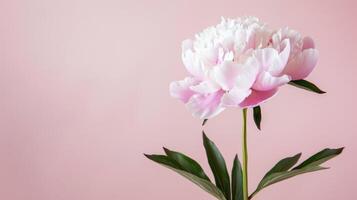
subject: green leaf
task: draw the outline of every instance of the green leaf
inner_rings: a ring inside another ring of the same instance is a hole
[[[306,80],[300,79],[302,80],[294,80],[289,82],[289,84],[299,88],[314,92],[319,94],[323,94],[327,92],[323,91],[314,84]]]
[[[291,169],[297,162],[302,154],[298,154],[292,157],[286,158],[280,161],[265,175],[255,191],[249,196],[249,200],[254,196],[260,191],[268,186],[273,184],[290,178],[302,174],[321,170],[328,169],[319,165],[336,156],[340,154],[343,150],[343,148],[333,149],[329,149],[327,148],[317,153],[306,160],[296,167]]]
[[[152,155],[144,154],[147,158],[151,160],[160,164],[174,168],[181,169],[178,165],[167,156],[163,155]]]
[[[297,163],[301,156],[301,153],[299,153],[294,156],[285,158],[279,161],[272,169],[267,172],[265,176],[264,176],[262,181],[267,177],[272,174],[274,173],[287,171],[291,168]]]
[[[202,123],[202,127],[203,126],[207,123],[208,119],[204,119]]]
[[[329,160],[343,152],[344,147],[336,149],[331,149],[327,148],[317,153],[306,160],[296,167],[293,169],[299,169],[303,168],[307,166],[317,166]]]
[[[225,196],[224,195],[219,188],[217,188],[214,184],[209,181],[205,179],[203,179],[183,170],[172,161],[168,156],[160,155],[148,155],[144,155],[149,159],[166,167],[174,171],[192,182],[208,193],[220,200],[226,200]]]
[[[251,196],[253,196],[265,187],[273,183],[270,182],[275,175],[280,174],[282,175],[295,165],[297,163],[301,156],[301,153],[299,153],[294,156],[285,158],[281,160],[271,169],[267,172],[259,184],[257,188]]]
[[[243,183],[242,170],[240,162],[238,158],[238,155],[236,155],[233,164],[232,173],[231,178],[232,176],[232,200],[243,200]]]
[[[222,155],[214,143],[208,138],[204,132],[203,133],[203,143],[205,148],[208,161],[211,169],[214,175],[216,185],[224,194],[227,200],[231,200],[230,184],[230,180],[225,161]]]
[[[261,122],[261,118],[262,118],[261,114],[261,110],[260,106],[255,106],[253,109],[253,111],[254,121],[258,129],[261,130],[261,125],[260,127]]]
[[[260,191],[265,188],[273,184],[290,178],[301,174],[317,171],[321,170],[328,169],[320,166],[309,166],[311,167],[307,167],[300,169],[295,169],[297,170],[279,172],[271,174],[267,177],[261,181],[256,190],[250,195],[249,199],[250,199],[254,196]]]
[[[175,161],[179,167],[185,171],[197,176],[203,179],[210,181],[210,180],[203,170],[202,168],[196,161],[189,157],[179,152],[172,151],[164,147],[164,150],[167,156],[171,159]]]

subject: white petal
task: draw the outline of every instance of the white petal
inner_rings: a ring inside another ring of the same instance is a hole
[[[222,105],[226,107],[231,107],[231,106],[235,107],[239,106],[239,104],[243,102],[243,100],[251,94],[251,90],[243,90],[238,88],[234,88],[228,92],[226,92],[223,96],[221,102],[222,100]]]
[[[237,77],[239,73],[241,73],[243,66],[239,64],[229,61],[225,61],[220,65],[213,69],[215,70],[211,71],[213,72],[213,76],[216,82],[221,86],[223,90],[227,91],[234,87],[235,82]]]
[[[276,76],[281,74],[281,73],[284,69],[285,68],[289,58],[290,52],[290,43],[288,39],[285,39],[282,43],[283,50],[279,53],[279,59],[276,59],[275,61],[270,68],[269,72],[273,75],[275,75]]]
[[[221,65],[216,67],[213,71],[214,78],[217,83],[221,86],[223,90],[227,91],[235,87],[239,88],[242,90],[248,90],[253,84],[254,83],[259,70],[259,64],[255,58],[248,58],[246,62],[244,64],[240,64],[228,61],[223,62]]]
[[[184,102],[185,103],[189,102],[187,101],[197,92],[192,91],[190,88],[192,86],[196,84],[197,84],[198,81],[193,78],[189,77],[188,77],[183,80],[177,81],[172,82],[169,87],[169,90],[172,97],[177,98]]]
[[[257,76],[259,72],[259,64],[257,60],[255,58],[251,57],[246,60],[246,61],[243,65],[241,70],[238,76],[236,77],[234,86],[242,90],[246,90],[250,89],[256,80]]]
[[[185,40],[182,42],[182,53],[183,53],[188,50],[192,50],[193,48],[193,41],[189,39]]]
[[[278,58],[279,60],[279,54],[277,50],[272,48],[266,48],[262,49],[259,49],[254,52],[254,55],[257,60],[258,60],[261,65],[261,69],[264,71],[269,71],[271,67]]]
[[[204,73],[203,72],[203,66],[202,64],[195,53],[190,49],[189,49],[182,53],[182,60],[188,72],[192,75],[196,77],[202,78]]]
[[[202,81],[202,82],[196,85],[190,87],[190,89],[198,93],[206,94],[209,93],[213,93],[219,90],[220,89],[219,85],[213,82],[214,81],[205,80],[207,81]]]
[[[203,64],[206,68],[211,68],[211,67],[216,65],[218,60],[219,54],[219,48],[215,47],[213,47],[211,48],[202,49],[199,51],[199,55],[197,52],[197,56],[199,56],[199,59]]]
[[[221,90],[214,93],[208,94],[196,94],[192,96],[186,105],[186,106],[193,116],[197,117],[201,119],[206,119],[211,118],[217,115],[222,112],[225,108],[221,106],[221,101],[222,95],[225,93]]]

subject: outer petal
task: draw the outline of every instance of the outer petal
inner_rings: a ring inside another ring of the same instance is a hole
[[[256,80],[258,74],[260,69],[259,68],[259,62],[253,57],[249,57],[244,64],[241,72],[237,77],[235,81],[235,87],[239,88],[243,90],[247,90],[250,89]]]
[[[202,81],[202,82],[196,85],[190,86],[190,89],[198,93],[206,94],[209,93],[213,93],[219,90],[220,88],[220,86],[212,81],[208,80],[204,81]]]
[[[243,90],[236,87],[234,88],[228,92],[226,92],[223,96],[221,100],[222,104],[222,106],[229,107],[233,106],[234,107],[238,107],[241,102],[248,96],[251,94],[251,90]]]
[[[278,89],[276,87],[275,89],[267,91],[257,91],[253,90],[251,94],[240,104],[240,107],[244,108],[247,107],[253,107],[258,105],[264,102],[275,95],[277,93]]]
[[[239,73],[241,73],[243,66],[239,64],[230,61],[226,61],[221,64],[221,65],[214,68],[213,73],[214,78],[218,84],[222,87],[223,90],[227,91],[234,87],[236,78],[237,77]]]
[[[169,87],[169,90],[172,97],[177,98],[184,102],[185,103],[189,102],[188,101],[196,92],[190,89],[190,87],[197,84],[198,82],[198,81],[191,77],[188,77],[184,79],[184,80],[172,82]]]
[[[290,75],[292,78],[292,80],[297,80],[306,78],[312,71],[316,65],[317,64],[318,56],[318,51],[315,49],[306,49],[292,60],[288,63],[283,73],[286,74]]]
[[[255,81],[259,68],[259,63],[253,58],[248,58],[246,62],[243,64],[239,64],[228,61],[223,62],[221,66],[217,67],[213,72],[214,74],[214,78],[218,84],[222,87],[223,90],[227,91],[235,87],[239,88],[242,90],[247,90],[252,86]]]
[[[276,77],[272,76],[269,72],[261,72],[258,76],[256,81],[253,86],[253,89],[260,91],[266,91],[271,90],[285,84],[289,82],[290,80],[289,76],[285,75],[279,76],[281,77]]]
[[[196,94],[192,96],[186,105],[186,106],[192,113],[192,115],[201,119],[206,119],[211,118],[217,115],[222,112],[225,108],[221,106],[221,99],[224,93],[225,92],[221,90],[217,91],[217,92],[209,94]]]

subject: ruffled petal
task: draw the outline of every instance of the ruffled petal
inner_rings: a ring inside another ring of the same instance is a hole
[[[227,91],[235,87],[236,87],[242,90],[248,90],[253,84],[259,71],[259,64],[255,58],[248,58],[246,62],[244,64],[240,64],[229,61],[224,62],[213,71],[213,76],[217,83],[221,86],[223,90]]]
[[[191,77],[188,77],[183,80],[177,81],[172,82],[169,87],[170,95],[175,98],[179,99],[185,103],[189,102],[188,101],[196,92],[190,89],[190,87],[195,85],[199,82],[198,81]]]
[[[220,65],[213,69],[213,76],[217,83],[221,86],[223,90],[227,91],[234,87],[237,76],[241,73],[243,66],[239,64],[229,61],[225,61]]]
[[[262,103],[263,103],[276,94],[278,90],[276,87],[275,89],[267,91],[258,91],[252,90],[252,92],[240,105],[240,107],[244,108],[249,107],[253,107],[261,104]]]
[[[219,49],[218,47],[214,47],[214,48],[201,49],[201,50],[198,56],[199,56],[200,60],[203,64],[203,65],[206,69],[206,70],[211,68],[217,64],[219,55]]]
[[[277,59],[279,59],[279,54],[277,50],[272,48],[265,48],[263,49],[259,49],[254,52],[254,55],[255,57],[259,62],[261,66],[261,70],[264,71],[269,71],[274,62],[276,62]]]
[[[182,42],[182,60],[185,67],[188,72],[192,75],[199,78],[202,78],[204,73],[202,62],[199,60],[197,56],[194,52],[192,48],[193,48],[193,42],[190,40],[186,40]]]
[[[251,90],[243,90],[235,87],[231,90],[225,93],[222,98],[221,103],[222,101],[222,106],[227,107],[238,107],[241,102],[247,97],[251,94]]]
[[[267,71],[271,73],[271,74],[275,76],[279,76],[284,69],[286,65],[289,58],[290,52],[290,44],[288,39],[285,39],[282,43],[283,50],[279,53],[278,50],[271,48],[260,49],[255,51],[254,55],[259,62],[261,66],[261,71]]]
[[[257,76],[259,72],[259,62],[253,57],[249,57],[246,62],[245,62],[239,75],[236,77],[235,84],[234,86],[242,90],[246,90],[250,89],[256,80]]]
[[[192,86],[190,86],[190,89],[198,93],[205,94],[209,93],[213,93],[219,90],[220,88],[220,86],[212,81],[208,80],[204,81],[203,81],[196,85]]]
[[[222,112],[225,108],[221,105],[221,99],[224,93],[225,92],[221,90],[217,91],[217,92],[209,94],[197,94],[193,95],[187,103],[186,106],[193,116],[202,119],[208,119],[213,117],[217,115]]]
[[[270,70],[271,74],[275,75],[279,75],[284,69],[285,68],[289,58],[290,54],[290,43],[288,39],[285,39],[282,43],[283,50],[279,53],[279,57]]]

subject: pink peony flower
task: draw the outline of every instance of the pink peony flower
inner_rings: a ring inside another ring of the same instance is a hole
[[[195,40],[184,40],[182,46],[182,59],[185,66],[190,75],[183,80],[170,83],[170,95],[184,102],[187,108],[192,112],[193,116],[203,119],[212,118],[224,110],[229,107],[253,107],[260,104],[276,94],[279,87],[291,81],[304,78],[311,72],[317,61],[317,52],[311,39],[307,38],[302,39],[298,33],[289,29],[283,29],[276,31],[272,31],[264,24],[254,17],[246,17],[235,19],[222,19],[221,23],[213,27],[209,27],[195,36]]]

